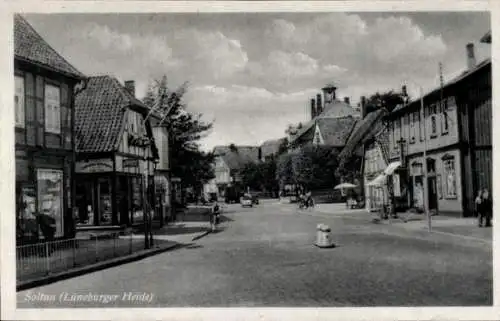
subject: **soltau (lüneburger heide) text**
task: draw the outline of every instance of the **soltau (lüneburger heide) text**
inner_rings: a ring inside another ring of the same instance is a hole
[[[47,294],[39,292],[27,292],[24,298],[27,302],[50,303],[57,303],[55,302],[71,304],[86,302],[84,303],[95,303],[108,304],[120,301],[121,302],[128,302],[134,304],[144,304],[151,303],[154,299],[154,294],[145,292],[124,292],[120,294],[102,294],[89,292],[87,293],[76,293],[62,292],[58,295],[54,294]]]

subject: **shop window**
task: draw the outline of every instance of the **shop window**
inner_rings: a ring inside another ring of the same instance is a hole
[[[132,177],[131,179],[132,195],[132,213],[131,222],[135,223],[144,221],[143,220],[143,208],[142,185],[142,178],[140,177]]]
[[[92,184],[89,182],[79,181],[76,185],[76,198],[75,203],[78,209],[78,213],[77,222],[78,225],[91,225],[95,224],[93,202],[93,193]]]
[[[45,221],[51,228],[55,228],[55,232],[54,236],[57,237],[63,236],[63,191],[63,172],[59,170],[53,170],[39,169],[37,172],[38,200],[38,208],[41,219],[40,221]]]
[[[20,128],[24,128],[25,124],[25,92],[24,77],[19,76],[15,76],[15,97],[14,95],[15,103],[15,126]]]
[[[111,183],[109,179],[105,178],[98,179],[99,204],[99,225],[112,225],[112,212]]]
[[[60,95],[60,88],[49,84],[45,85],[45,127],[46,131],[52,133],[57,134],[61,134],[61,118]]]
[[[456,173],[455,159],[452,157],[453,158],[449,158],[443,159],[444,169],[445,185],[446,187],[444,192],[445,198],[452,199],[457,198]]]
[[[34,239],[38,238],[39,232],[38,225],[36,217],[36,200],[37,198],[36,191],[33,185],[27,185],[19,186],[22,184],[19,184],[16,189],[16,193],[17,199],[16,203],[17,209],[17,224],[16,229],[18,238],[23,240],[26,239]]]

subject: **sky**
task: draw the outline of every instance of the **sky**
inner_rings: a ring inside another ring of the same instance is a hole
[[[257,145],[266,140],[284,137],[288,125],[309,120],[310,99],[315,97],[327,83],[336,83],[338,98],[349,97],[352,104],[356,105],[362,95],[369,96],[378,91],[399,90],[405,82],[411,96],[418,97],[419,85],[426,91],[439,86],[439,63],[442,62],[445,81],[466,69],[466,43],[474,43],[477,62],[491,56],[489,45],[479,43],[480,38],[490,29],[490,14],[485,12],[458,12],[296,13],[179,13],[143,14],[30,14],[24,16],[50,45],[87,76],[110,74],[122,81],[135,79],[137,98],[142,98],[149,83],[165,74],[172,89],[186,82],[190,83],[185,98],[187,111],[202,114],[203,119],[214,123],[213,131],[200,142],[202,149],[209,150],[217,145]]]

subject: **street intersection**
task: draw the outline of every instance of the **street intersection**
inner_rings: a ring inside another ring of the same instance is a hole
[[[39,307],[195,307],[310,306],[472,306],[492,304],[492,243],[447,235],[399,228],[388,225],[371,223],[368,213],[346,211],[330,214],[312,210],[299,211],[293,204],[281,204],[275,201],[265,201],[253,208],[242,208],[236,204],[225,207],[223,214],[226,218],[220,227],[220,232],[208,235],[180,249],[153,256],[146,259],[22,292],[17,293],[18,308]],[[107,295],[122,298],[124,294],[148,296],[148,300],[131,301],[118,299],[106,303],[89,300],[66,302],[56,299],[63,293],[67,295]],[[321,249],[314,246],[316,226],[321,223],[329,225],[332,230],[331,238],[337,247],[332,249]],[[37,295],[57,298],[49,302],[45,300],[29,300]]]

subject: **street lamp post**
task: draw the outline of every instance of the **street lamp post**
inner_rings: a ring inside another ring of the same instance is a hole
[[[427,125],[425,117],[424,97],[423,88],[419,85],[415,83],[419,87],[420,99],[420,118],[423,123],[423,134],[424,138],[423,143],[424,143],[423,156],[423,196],[424,214],[426,215],[428,226],[428,230],[430,233],[432,229],[431,218],[428,203],[428,193],[427,160]]]

